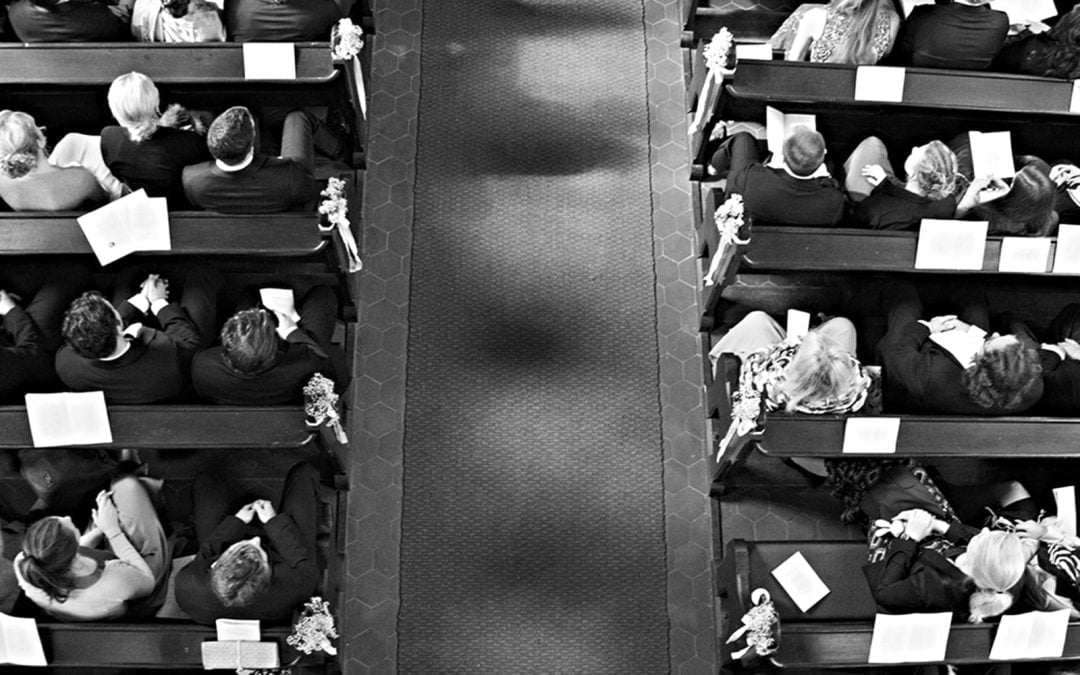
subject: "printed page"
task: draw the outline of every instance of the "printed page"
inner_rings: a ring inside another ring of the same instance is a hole
[[[848,417],[845,421],[845,425],[842,454],[894,454],[896,451],[901,418],[895,417]]]
[[[294,292],[290,289],[272,288],[264,288],[260,290],[260,298],[264,307],[272,311],[275,311],[290,317],[297,322],[301,319],[295,308]]]
[[[985,177],[1012,178],[1015,174],[1011,138],[1011,133],[1007,131],[997,132],[985,132],[970,131],[969,135],[974,177],[979,178]]]
[[[995,660],[1013,661],[1023,659],[1048,658],[1061,658],[1064,650],[1069,618],[1069,610],[1065,609],[1051,612],[1031,612],[1023,614],[1002,616],[990,653],[989,658]]]
[[[736,61],[750,60],[772,60],[773,56],[772,47],[767,44],[737,44],[735,47]]]
[[[868,661],[872,663],[944,663],[952,616],[952,612],[896,615],[876,614]]]
[[[1058,12],[1053,0],[991,0],[990,5],[991,9],[1004,12],[1009,16],[1010,24],[1025,24],[1035,21],[1041,21],[1056,16]]]
[[[1080,225],[1059,225],[1056,243],[1056,248],[1053,267],[1053,274],[1080,274]]]
[[[103,391],[81,393],[25,394],[25,401],[34,447],[55,447],[60,446],[106,444],[113,442]]]
[[[295,51],[293,43],[253,43],[247,42],[242,44],[245,79],[254,80],[296,80],[296,62]]]
[[[789,340],[800,339],[806,335],[809,331],[809,326],[811,317],[809,313],[800,310],[790,309],[787,312],[786,338]]]
[[[0,613],[0,663],[28,666],[48,666],[35,619],[16,617]]]
[[[901,67],[870,66],[858,66],[856,73],[854,100],[859,101],[879,101],[901,103],[903,98],[906,70]]]
[[[985,251],[988,226],[988,221],[968,221],[923,219],[919,232],[915,263],[915,269],[978,270],[982,269]]]
[[[1002,272],[1037,273],[1046,273],[1049,268],[1049,262],[1051,250],[1051,239],[1042,237],[1003,237],[1002,242],[998,270]]]
[[[930,339],[950,353],[962,367],[966,368],[973,363],[976,355],[984,343],[986,335],[985,331],[976,326],[969,326],[967,330],[954,329],[931,334]]]
[[[800,552],[796,552],[771,572],[772,575],[792,599],[802,612],[806,612],[831,592]]]
[[[802,125],[816,131],[816,116],[812,114],[786,114],[770,106],[766,106],[766,133],[768,149],[773,155],[773,162],[782,157],[784,140],[790,135],[796,126]]]
[[[217,641],[250,641],[259,642],[261,639],[260,620],[244,620],[219,618],[216,621]]]
[[[1076,487],[1071,485],[1053,489],[1053,495],[1056,505],[1056,513],[1064,533],[1074,536],[1076,535],[1077,516],[1076,507]]]
[[[165,198],[149,198],[142,189],[77,218],[78,223],[101,265],[106,265],[137,251],[156,251],[171,250],[171,245],[167,205]]]

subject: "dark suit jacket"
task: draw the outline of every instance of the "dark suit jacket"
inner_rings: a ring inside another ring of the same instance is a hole
[[[256,155],[249,166],[237,172],[222,171],[212,160],[186,167],[182,175],[184,191],[190,202],[199,208],[224,213],[270,213],[313,208],[320,191],[318,185],[310,173],[297,162],[280,158]]]
[[[1051,414],[1074,416],[1080,413],[1080,362],[1070,359],[1062,360],[1056,353],[1046,350],[1039,350],[1043,369],[1044,393],[1039,405],[1039,409]]]
[[[970,6],[951,3],[944,5],[924,5],[916,7],[902,24],[893,50],[889,58],[890,63],[925,67],[978,70],[986,70],[1002,47],[1009,28],[1008,15],[985,6]]]
[[[176,398],[182,395],[187,387],[191,358],[201,343],[197,328],[178,306],[170,304],[163,307],[156,317],[165,330],[143,327],[135,338],[129,338],[131,345],[126,354],[112,361],[84,358],[67,345],[62,346],[56,357],[56,370],[61,380],[74,391],[103,390],[107,403],[122,404],[151,403]],[[127,301],[118,309],[126,326],[143,315]]]
[[[261,525],[255,518],[250,525],[231,515],[226,517],[202,545],[195,559],[176,574],[175,593],[179,605],[198,623],[213,624],[217,618],[258,619],[267,622],[284,622],[290,619],[294,608],[308,600],[316,592],[319,574],[314,552],[306,549],[297,525],[288,514],[279,513],[267,523]],[[261,535],[265,538],[263,545],[267,551],[272,571],[272,579],[269,588],[250,605],[237,608],[226,608],[213,592],[210,585],[210,566],[229,546],[237,541]]]
[[[3,317],[3,333],[0,337],[0,399],[24,393],[25,387],[30,380],[46,378],[52,374],[51,360],[42,350],[39,344],[39,333],[33,321],[21,307],[15,307]]]
[[[885,558],[864,567],[864,572],[870,585],[871,592],[880,608],[889,612],[900,613],[954,611],[965,618],[968,613],[968,598],[973,587],[965,583],[966,575],[941,554],[930,550],[920,550],[917,543],[911,540],[895,538],[888,542]],[[974,532],[964,526],[950,531],[960,535],[954,542],[960,545],[966,544]]]
[[[287,0],[280,2],[265,0],[230,0],[225,6],[225,21],[229,40],[237,42],[260,41],[322,41],[329,40],[332,28],[342,16],[340,7],[332,0]]]
[[[303,402],[302,390],[314,373],[319,372],[332,379],[336,379],[336,373],[330,360],[325,351],[310,334],[300,328],[290,333],[276,363],[266,370],[251,374],[237,373],[223,359],[223,348],[219,346],[203,351],[196,355],[192,365],[192,377],[194,386],[200,398],[216,403],[234,405],[282,405]]]
[[[985,408],[972,401],[962,383],[963,368],[950,353],[929,339],[930,329],[917,322],[913,322],[887,334],[877,345],[883,368],[884,392],[884,404],[889,411],[915,411],[972,415],[1002,415],[1019,413],[1035,405],[1042,394],[1042,386],[1036,386],[1018,406],[1011,408]]]
[[[830,177],[799,179],[792,176],[782,169],[772,168],[759,163],[752,163],[737,174],[728,177],[726,196],[735,193],[741,194],[749,214],[759,223],[814,226],[835,226],[844,218],[846,207],[846,199],[836,180]]]

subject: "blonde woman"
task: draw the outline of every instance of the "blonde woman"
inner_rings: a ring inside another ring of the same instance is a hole
[[[33,117],[23,112],[4,110],[0,112],[0,197],[12,209],[18,211],[64,211],[104,202],[108,196],[90,170],[81,166],[63,166],[52,163],[46,153],[46,140],[42,128],[36,124]]]
[[[801,5],[782,25],[770,41],[773,49],[784,50],[786,60],[803,61],[808,58],[812,62],[870,65],[877,63],[890,52],[900,26],[900,20],[890,0],[833,0],[827,5]]]
[[[110,110],[120,126],[106,126],[101,133],[101,153],[105,164],[112,173],[132,190],[145,189],[149,196],[167,197],[171,210],[190,208],[181,183],[183,167],[205,161],[210,158],[205,139],[196,132],[175,128],[179,124],[181,114],[178,107],[171,107],[164,116],[159,112],[160,102],[159,92],[150,78],[138,72],[131,72],[115,78],[109,89],[108,100]]]
[[[897,176],[889,160],[885,145],[879,138],[871,136],[860,143],[845,163],[845,186],[855,206],[851,213],[852,224],[873,229],[906,230],[917,228],[924,218],[951,220],[966,181],[959,171],[957,157],[943,142],[935,140],[913,148],[903,164],[904,176],[902,180]]]

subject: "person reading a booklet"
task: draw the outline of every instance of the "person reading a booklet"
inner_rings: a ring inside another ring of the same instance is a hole
[[[824,165],[827,148],[821,133],[798,124],[782,142],[782,156],[772,158],[768,164],[763,163],[765,155],[761,143],[747,132],[739,132],[725,139],[710,160],[710,173],[719,177],[727,176],[725,198],[736,193],[742,195],[747,213],[758,222],[778,224],[827,227],[839,224],[845,215],[848,204],[843,191]]]
[[[881,288],[878,300],[879,306],[887,308],[887,331],[876,347],[883,370],[884,404],[886,411],[911,411],[975,415],[1004,415],[1020,413],[1036,405],[1043,393],[1042,367],[1036,343],[1023,323],[1011,322],[1002,334],[990,332],[989,312],[983,299],[966,298],[958,315],[941,315],[923,321],[923,306],[915,287],[909,282],[894,281]]]

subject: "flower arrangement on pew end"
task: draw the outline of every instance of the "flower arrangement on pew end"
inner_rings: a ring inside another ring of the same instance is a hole
[[[703,56],[708,69],[718,74],[733,74],[735,66],[735,60],[734,56],[735,48],[733,34],[725,27],[721,27],[713,36],[703,51]]]
[[[325,198],[319,205],[320,220],[319,227],[321,232],[328,232],[337,231],[344,255],[347,272],[352,273],[360,271],[363,266],[359,256],[357,244],[348,219],[348,204],[345,192],[345,182],[341,178],[331,177],[328,181],[327,188],[320,193]],[[328,224],[322,224],[323,217]]]
[[[738,194],[731,194],[726,201],[717,208],[714,214],[714,218],[719,234],[719,244],[712,256],[709,269],[704,279],[705,286],[711,286],[719,281],[720,264],[724,258],[729,247],[750,244],[750,238],[740,238],[739,233],[746,223],[744,205],[742,196]]]
[[[364,33],[362,27],[354,24],[351,19],[346,17],[341,19],[332,29],[331,38],[331,56],[336,61],[345,61],[356,57],[364,47]]]
[[[745,665],[751,665],[776,652],[779,648],[780,630],[779,616],[768,592],[764,589],[758,588],[751,593],[752,606],[741,619],[741,626],[727,639],[726,644],[731,644],[745,637],[745,647],[731,652],[730,656],[733,661],[740,661]]]
[[[324,600],[319,596],[313,596],[304,606],[294,624],[292,633],[286,638],[286,643],[303,654],[308,655],[319,651],[334,657],[338,652],[331,641],[339,637],[333,615],[330,610],[329,602]],[[297,657],[293,662],[286,666],[276,669],[237,669],[237,675],[291,675],[291,665],[298,663],[301,657]]]
[[[320,373],[315,373],[304,388],[306,424],[310,428],[317,428],[324,425],[329,425],[333,431],[338,442],[343,445],[348,444],[349,440],[341,422],[341,417],[337,410],[339,397],[335,390],[335,382]]]

